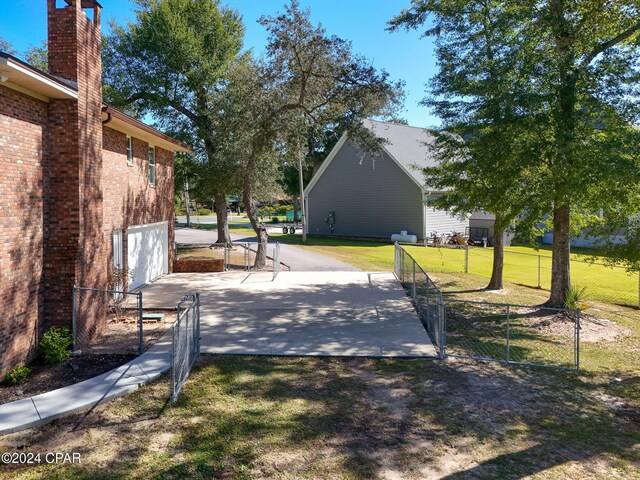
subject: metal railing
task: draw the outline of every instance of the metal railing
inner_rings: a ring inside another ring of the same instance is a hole
[[[101,289],[73,286],[72,316],[73,353],[79,353],[80,351],[98,353],[143,353],[144,347],[142,292],[128,292],[117,290]]]
[[[444,329],[445,323],[445,315],[443,297],[442,293],[430,278],[411,256],[396,242],[395,249],[394,271],[396,276],[412,299],[414,305],[429,336],[441,360],[445,355]]]
[[[271,278],[275,279],[279,273],[280,271],[280,245],[277,241],[276,243],[273,250],[273,277]]]
[[[199,293],[185,295],[177,307],[177,319],[172,328],[172,347],[170,357],[170,397],[172,402],[176,401],[188,377],[192,367],[196,359],[200,352],[200,304]]]
[[[394,266],[395,274],[411,298],[440,359],[450,356],[517,364],[578,370],[580,362],[580,310],[574,310],[488,302],[450,298],[440,290],[410,254],[396,242]]]
[[[259,247],[259,243],[255,242],[235,242],[228,244],[219,243],[215,244],[176,244],[176,250],[180,255],[180,249],[185,248],[207,248],[213,252],[213,258],[222,259],[225,271],[236,270],[252,271],[256,270],[267,271],[271,271],[275,274],[281,270],[282,266],[280,262],[280,243],[267,244],[266,261],[265,267],[255,268],[255,262]],[[269,246],[274,246],[269,257]]]

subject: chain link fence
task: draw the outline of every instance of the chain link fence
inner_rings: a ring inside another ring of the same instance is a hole
[[[580,321],[580,310],[575,310],[452,299],[443,293],[408,252],[396,242],[394,268],[395,274],[411,298],[432,342],[436,348],[440,359],[451,356],[518,364],[573,369],[579,369]]]
[[[417,263],[412,256],[396,243],[394,267],[395,274],[411,298],[432,343],[440,359],[444,359],[444,306],[442,293]]]
[[[157,310],[143,312],[143,301],[142,292],[128,292],[117,290],[98,289],[74,286],[73,293],[72,330],[74,342],[74,352],[88,354],[141,354],[157,341],[168,329],[173,319],[170,312]]]
[[[520,364],[573,369],[579,369],[580,310],[574,310],[462,300],[446,299],[446,356],[460,357]]]
[[[640,308],[640,274],[628,272],[624,267],[607,265],[603,263],[573,257],[571,261],[572,282],[579,287],[586,287],[588,296],[593,300]],[[407,249],[417,257],[421,265],[431,272],[469,273],[487,278],[491,277],[493,254],[493,249],[474,247],[465,248],[412,246]],[[551,286],[552,259],[550,254],[536,254],[512,251],[505,250],[503,277],[505,281],[524,286],[549,290]]]
[[[199,293],[184,296],[176,309],[178,313],[178,317],[172,328],[172,344],[170,366],[170,394],[172,403],[176,401],[188,377],[192,367],[196,359],[200,352],[200,306]]]

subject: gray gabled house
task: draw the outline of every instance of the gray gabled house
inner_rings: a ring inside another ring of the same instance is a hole
[[[442,193],[425,189],[423,175],[419,167],[434,166],[435,162],[427,145],[434,138],[424,129],[405,125],[366,120],[363,124],[377,136],[386,140],[380,153],[373,154],[363,150],[345,133],[330,153],[310,182],[305,193],[307,212],[307,230],[309,234],[386,238],[404,230],[422,240],[429,237],[432,231],[441,233],[453,231],[464,233],[469,224],[468,219],[459,219],[445,211],[435,209],[427,205],[426,201]]]

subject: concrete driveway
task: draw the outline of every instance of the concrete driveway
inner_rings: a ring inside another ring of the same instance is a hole
[[[157,281],[143,289],[144,308],[173,308],[183,294],[199,291],[201,300],[201,350],[208,353],[273,355],[399,357],[435,356],[435,351],[418,317],[400,285],[391,273],[343,272],[281,272],[274,280],[269,272],[249,273],[228,272],[219,274],[172,274]]]
[[[290,245],[280,244],[280,261],[289,267],[293,271],[309,272],[310,271],[362,271],[356,267],[327,256],[323,255]],[[217,232],[183,227],[177,227],[175,233],[175,240],[177,243],[194,244],[211,244],[215,242],[217,236]],[[254,242],[258,240],[254,237],[249,237],[242,235],[231,233],[232,240],[240,242]],[[275,241],[270,239],[269,243],[274,245]]]

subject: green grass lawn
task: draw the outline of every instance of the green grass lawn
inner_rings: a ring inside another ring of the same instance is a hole
[[[625,269],[618,267],[613,268],[599,264],[587,262],[588,252],[572,253],[572,280],[575,285],[587,288],[587,302],[595,301],[630,306],[638,306],[640,282],[637,274],[628,274]],[[394,246],[388,243],[380,242],[309,236],[307,245],[302,245],[301,235],[286,235],[279,233],[271,233],[270,238],[286,244],[296,245],[340,260],[367,271],[393,271]],[[549,291],[551,279],[551,251],[547,249],[535,250],[531,247],[515,246],[506,248],[504,274],[504,281]],[[405,246],[407,250],[427,273],[449,272],[453,273],[464,272],[465,264],[465,250],[455,248],[438,248],[419,246]],[[489,280],[491,274],[493,250],[489,248],[470,248],[468,270],[470,274]],[[254,236],[253,229],[240,226],[230,226],[231,230],[235,233]],[[215,229],[215,226],[203,224],[195,228]],[[596,262],[605,263],[596,257]]]
[[[633,306],[637,306],[639,301],[638,295],[639,283],[638,274],[628,274],[625,269],[617,267],[613,268],[607,266],[587,262],[584,255],[572,253],[571,271],[573,284],[587,288],[588,299]],[[526,247],[506,247],[505,254],[504,281],[549,290],[551,285],[551,252],[546,250],[537,251]],[[465,251],[461,249],[439,248],[407,247],[407,250],[423,268],[427,272],[463,272],[465,267]],[[468,273],[489,278],[491,273],[493,254],[492,249],[472,248],[469,252]]]
[[[638,297],[639,283],[638,274],[629,274],[623,268],[594,264],[586,261],[587,255],[575,252],[572,256],[572,281],[578,286],[587,288],[587,299],[591,300],[638,307]],[[394,246],[388,243],[309,236],[307,245],[303,247],[301,235],[270,234],[270,237],[284,243],[297,245],[332,257],[368,271],[393,271]],[[529,247],[515,246],[506,248],[505,259],[504,280],[507,282],[549,290],[551,279],[551,252],[546,249],[537,251]],[[438,272],[464,272],[465,264],[465,250],[455,248],[438,248],[419,246],[405,246],[407,250],[427,273]],[[470,248],[469,253],[469,274],[489,279],[491,274],[493,249],[489,248]],[[540,275],[538,275],[538,265],[540,265]]]
[[[596,319],[606,315],[608,328],[621,334],[581,343],[582,369],[578,372],[521,367],[464,360],[292,358],[204,355],[199,358],[177,403],[169,405],[167,375],[125,397],[33,430],[0,437],[0,452],[80,452],[81,464],[0,466],[1,479],[118,479],[122,478],[203,479],[433,479],[609,479],[640,480],[640,310],[595,301],[587,311]],[[535,305],[546,300],[546,291],[509,282],[500,294],[483,290],[487,278],[473,273],[435,272],[432,279],[452,298]],[[381,243],[311,237],[306,248],[333,256],[368,270],[391,270],[394,246]],[[516,348],[527,349],[530,341],[516,324]],[[300,243],[300,236],[281,236],[281,242]],[[439,251],[416,248],[416,256]],[[482,347],[497,349],[489,337]],[[428,267],[432,257],[419,259]],[[487,328],[494,319],[486,316]]]
[[[614,385],[595,375],[487,365],[464,361],[338,359],[204,356],[199,359],[177,403],[168,406],[166,376],[124,398],[40,428],[0,438],[1,449],[11,452],[80,452],[81,464],[3,466],[2,479],[118,479],[122,478],[203,479],[421,479],[444,478],[623,479],[640,479],[640,434],[637,404],[620,398]],[[623,375],[620,384],[631,380]]]

